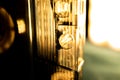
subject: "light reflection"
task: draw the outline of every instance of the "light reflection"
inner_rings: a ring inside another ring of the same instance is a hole
[[[62,17],[64,16],[68,16],[68,15],[70,11],[70,4],[69,3],[64,1],[58,0],[57,2],[56,0],[55,7],[55,13]]]
[[[97,45],[99,44],[103,45],[107,46],[105,45],[106,43],[108,48],[109,47],[110,47],[114,49],[120,50],[120,35],[119,37],[120,31],[118,30],[120,30],[119,26],[120,26],[119,22],[120,16],[119,17],[120,11],[118,11],[118,7],[120,7],[119,4],[118,0],[113,0],[115,1],[111,0],[90,0],[89,13],[89,31],[88,29],[89,33],[88,36],[90,41],[95,44]]]
[[[17,21],[18,29],[18,33],[21,34],[26,32],[26,28],[25,21],[22,19],[18,19]]]

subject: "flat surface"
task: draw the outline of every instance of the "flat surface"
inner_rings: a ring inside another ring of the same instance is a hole
[[[120,52],[113,51],[113,50],[101,47],[96,46],[91,44],[91,43],[87,41],[84,48],[84,58],[85,62],[83,68],[83,80],[120,80]]]

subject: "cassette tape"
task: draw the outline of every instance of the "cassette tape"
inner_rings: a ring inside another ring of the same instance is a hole
[[[14,78],[14,76],[16,76],[22,78],[31,78],[33,76],[39,75],[41,77],[37,72],[41,73],[42,74],[41,70],[46,73],[50,71],[49,75],[48,80],[60,80],[62,76],[63,78],[61,79],[66,80],[77,80],[76,75],[78,75],[74,73],[78,72],[78,73],[82,71],[82,66],[84,62],[83,55],[83,47],[85,43],[85,36],[86,16],[86,0],[0,0],[0,69],[1,73],[7,73],[2,75],[10,76],[10,78]],[[50,66],[47,64],[54,65],[47,69]],[[23,73],[20,76],[19,73]],[[38,61],[42,61],[42,63],[40,62]]]
[[[85,43],[85,35],[86,17],[86,0],[43,0],[35,0],[35,20],[36,32],[37,54],[39,59],[49,63],[53,63],[64,68],[65,71],[62,72],[58,70],[55,74],[51,75],[52,78],[50,79],[58,80],[60,79],[58,78],[56,78],[54,79],[54,76],[59,75],[59,76],[63,76],[62,74],[66,75],[67,71],[66,73],[67,68],[69,73],[69,70],[72,70],[74,74],[74,72],[81,72],[82,70],[82,66],[84,62],[83,55],[83,47]],[[68,75],[70,74],[72,75],[71,71]],[[73,79],[68,79],[71,80]],[[62,80],[64,80],[63,78]],[[56,71],[56,68],[55,69]]]
[[[2,75],[4,75],[11,76],[9,77],[14,78],[14,76],[22,78],[30,79],[34,78],[33,80],[37,78],[37,79],[41,79],[42,77],[46,80],[78,80],[78,73],[80,73],[81,74],[84,61],[83,56],[83,48],[85,41],[86,11],[86,0],[0,0],[0,70],[1,72],[5,72],[7,73]],[[20,76],[19,73],[23,73]]]
[[[40,1],[42,0],[37,0],[35,1],[36,23],[36,37],[37,42],[38,56],[47,60],[56,62],[61,65],[64,66],[68,67],[75,70],[79,69],[75,66],[77,65],[82,61],[83,45],[84,47],[85,37],[85,21],[86,17],[85,10],[85,0],[54,0],[51,2],[48,0]],[[83,10],[81,10],[81,7],[84,7]],[[52,8],[51,6],[52,4]],[[82,12],[83,11],[85,12]]]

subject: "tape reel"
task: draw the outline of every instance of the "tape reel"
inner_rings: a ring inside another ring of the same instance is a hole
[[[14,41],[15,36],[14,25],[12,18],[10,15],[4,8],[0,7],[0,54],[1,54],[5,51],[10,48],[10,47]]]

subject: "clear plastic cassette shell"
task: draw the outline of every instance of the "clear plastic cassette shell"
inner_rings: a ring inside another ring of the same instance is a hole
[[[81,71],[82,66],[84,62],[83,57],[83,48],[85,41],[85,37],[86,11],[86,0],[35,0],[35,12],[36,24],[35,22],[36,28],[36,36],[38,53],[39,57],[49,61],[52,61],[58,64],[58,65],[66,67],[72,70],[79,71],[77,72]]]

